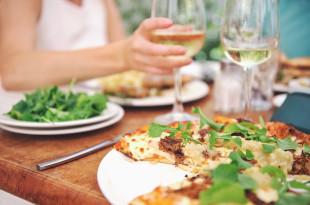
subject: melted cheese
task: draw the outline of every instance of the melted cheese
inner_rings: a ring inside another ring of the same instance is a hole
[[[172,164],[176,163],[174,157],[170,154],[166,152],[162,151],[158,149],[158,145],[160,141],[161,140],[159,139],[164,137],[168,134],[164,134],[159,138],[151,138],[147,133],[143,133],[139,135],[137,135],[133,138],[126,139],[126,141],[130,141],[129,145],[128,150],[131,154],[133,159],[137,160],[154,159],[154,154],[158,154],[157,155],[166,159]]]
[[[278,167],[279,167],[286,173],[291,169],[293,162],[293,155],[289,152],[284,151],[278,148],[276,149],[271,153],[264,153],[263,150],[262,143],[256,141],[248,140],[244,140],[241,142],[243,142],[241,150],[245,152],[246,148],[247,149],[251,150],[254,156],[254,159],[259,163],[257,164],[261,167],[268,165],[272,165]]]
[[[257,141],[251,140],[246,140],[242,138],[241,137],[242,143],[242,145],[240,149],[245,153],[247,149],[252,150],[251,151],[254,156],[254,158],[257,162],[258,163],[253,165],[256,166],[262,167],[268,165],[272,165],[278,167],[280,167],[286,174],[290,170],[291,170],[293,163],[293,156],[290,152],[284,151],[279,148],[275,149],[272,153],[264,153],[263,150],[262,143]],[[222,144],[218,144],[218,146],[222,145],[222,147],[228,149],[219,151],[223,153],[230,152],[232,152],[236,145],[233,140],[229,140],[231,141],[225,142],[222,141]],[[214,148],[215,150],[219,148]]]
[[[256,167],[253,167],[246,169],[242,172],[245,174],[250,176],[255,180],[258,182],[258,186],[259,188],[270,187],[271,177],[266,173],[264,174],[260,172],[260,168]]]
[[[248,169],[246,169],[242,172],[252,177],[254,180],[258,182],[258,188],[255,190],[254,191],[259,199],[267,203],[278,200],[278,193],[271,185],[271,179],[270,175],[261,173],[259,168],[257,167],[252,167]]]
[[[208,146],[203,144],[204,145],[201,145],[193,143],[188,143],[183,149],[184,155],[187,156],[185,160],[185,164],[190,164],[198,166],[202,166],[203,165],[205,161],[203,155],[202,157],[202,152],[208,148]]]
[[[256,196],[261,200],[267,203],[276,201],[280,198],[278,198],[278,194],[277,190],[274,189],[270,187],[266,187],[268,188],[259,189],[255,190]]]
[[[231,150],[221,147],[214,147],[211,151],[209,148],[209,140],[207,139],[206,138],[204,144],[197,144],[193,142],[190,142],[182,148],[183,152],[186,157],[183,164],[179,165],[181,168],[194,173],[199,173],[201,170],[210,169],[216,168],[219,164],[224,163],[230,163],[231,161],[228,157]],[[192,134],[192,138],[197,140],[202,137],[197,133],[193,135]],[[206,153],[209,156],[205,156]]]
[[[301,145],[299,146],[295,149],[294,155],[299,156],[302,154],[303,150],[302,146]]]

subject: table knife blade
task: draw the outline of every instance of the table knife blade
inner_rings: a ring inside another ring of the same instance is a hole
[[[64,164],[83,157],[93,153],[110,146],[113,145],[119,141],[124,135],[125,134],[120,134],[122,135],[118,135],[118,136],[93,146],[77,152],[58,158],[48,161],[40,163],[36,165],[37,169],[37,170],[41,171],[54,167]]]

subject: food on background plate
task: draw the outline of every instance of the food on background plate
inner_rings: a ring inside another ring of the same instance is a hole
[[[288,86],[291,80],[296,79],[306,78],[310,78],[310,69],[301,69],[293,67],[283,67],[281,68],[280,68],[277,74],[276,83],[282,84]],[[306,85],[305,87],[307,87]]]
[[[101,114],[103,110],[107,109],[107,104],[106,104],[108,100],[106,95],[99,93],[93,95],[89,95],[83,92],[74,93],[70,90],[74,83],[74,79],[69,86],[68,92],[61,91],[57,86],[47,86],[42,91],[39,87],[34,93],[25,94],[25,99],[21,100],[12,107],[12,108],[6,115],[10,116],[11,118],[23,121],[40,122],[60,122],[84,119],[86,119],[97,116]]]
[[[221,117],[217,117],[212,121],[205,117],[199,108],[194,108],[193,112],[200,115],[200,121],[176,122],[169,125],[164,125],[153,123],[149,126],[145,126],[131,133],[127,134],[113,147],[136,161],[144,160],[154,163],[166,163],[174,165],[190,173],[185,180],[166,187],[162,186],[157,187],[150,193],[145,194],[134,199],[130,204],[182,204],[216,204],[220,203],[249,204],[282,204],[287,201],[310,204],[310,190],[307,186],[308,182],[304,183],[297,181],[297,179],[306,181],[310,179],[310,150],[309,146],[310,136],[295,129],[291,126],[278,122],[265,122],[260,117],[260,123],[254,124],[249,122]],[[292,188],[303,189],[303,193],[296,193]],[[287,177],[291,178],[290,182]]]
[[[310,59],[309,57],[305,57],[293,58],[290,59],[283,57],[282,61],[282,65],[283,63],[284,65],[293,67],[300,68],[309,69],[310,67]]]
[[[98,79],[98,83],[103,86],[104,92],[114,96],[124,97],[141,98],[153,96],[159,96],[163,90],[167,89],[172,88],[174,84],[174,80],[172,75],[156,75],[142,72],[138,71],[132,70],[116,74],[115,74]],[[182,81],[183,85],[184,84],[193,80],[193,77],[184,74]]]
[[[300,85],[307,88],[308,87],[310,87],[310,76],[308,79],[304,78],[302,78],[298,79],[298,81],[299,85]]]
[[[276,83],[285,85],[289,85],[290,81],[294,79],[305,78],[310,78],[310,58],[306,57],[302,58],[296,58],[288,59],[284,54],[280,54],[280,62],[279,69],[277,74]]]

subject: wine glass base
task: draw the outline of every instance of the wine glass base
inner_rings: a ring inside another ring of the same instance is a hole
[[[199,120],[199,117],[194,115],[189,114],[184,112],[173,112],[169,113],[157,116],[156,118],[155,116],[154,122],[167,125],[168,124],[175,122],[179,122],[195,120]]]

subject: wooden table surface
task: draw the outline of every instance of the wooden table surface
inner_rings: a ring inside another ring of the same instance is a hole
[[[171,106],[149,108],[151,107],[147,107],[143,108],[125,107],[125,115],[123,119],[117,123],[109,127],[89,132],[76,134],[55,136],[40,136],[17,134],[0,129],[0,189],[4,190],[17,196],[36,204],[110,204],[100,190],[97,181],[97,170],[100,163],[104,157],[113,147],[108,148],[72,162],[53,168],[43,171],[38,171],[35,164],[66,155],[94,145],[123,133],[130,131],[151,123],[155,116],[171,111]],[[213,93],[211,84],[211,92],[205,97],[197,101],[185,104],[185,111],[190,112],[192,106],[199,106],[207,117],[211,119],[220,113],[214,113],[213,108]],[[263,116],[265,121],[269,120],[275,108],[270,109],[272,110],[252,114],[253,121],[257,121],[259,115]],[[239,117],[243,114],[237,114],[227,115],[230,117]]]

